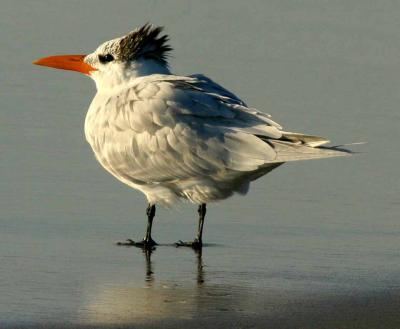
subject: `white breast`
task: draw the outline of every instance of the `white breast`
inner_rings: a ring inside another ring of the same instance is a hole
[[[138,100],[139,96],[135,94],[135,89],[128,89],[115,95],[105,94],[97,94],[90,105],[85,121],[85,133],[86,139],[92,148],[96,158],[103,167],[120,181],[144,193],[150,203],[173,204],[183,195],[154,179],[154,174],[157,174],[157,169],[151,168],[151,153],[155,152],[160,145],[157,141],[157,137],[150,134],[155,130],[153,126],[157,124],[146,114],[144,109],[133,118],[129,99],[133,101]],[[164,166],[169,165],[164,162]]]

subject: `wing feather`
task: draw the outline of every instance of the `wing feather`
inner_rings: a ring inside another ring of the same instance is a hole
[[[155,76],[150,79],[142,79],[121,94],[111,97],[106,103],[118,106],[118,113],[107,123],[114,129],[106,130],[109,135],[104,142],[107,146],[106,160],[111,171],[124,173],[124,177],[134,177],[138,181],[154,184],[197,177],[211,177],[225,171],[235,171],[240,172],[256,170],[269,161],[273,161],[276,156],[274,149],[255,135],[276,138],[281,136],[279,126],[267,117],[247,108],[244,103],[231,93],[202,76],[201,80],[195,77]]]

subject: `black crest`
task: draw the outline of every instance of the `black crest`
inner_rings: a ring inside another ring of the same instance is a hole
[[[120,52],[118,57],[122,60],[127,61],[136,59],[141,57],[156,60],[162,62],[163,64],[167,64],[168,53],[173,49],[166,43],[170,40],[167,35],[159,35],[163,31],[163,27],[156,26],[147,23],[143,26],[131,32],[121,39],[119,44]]]

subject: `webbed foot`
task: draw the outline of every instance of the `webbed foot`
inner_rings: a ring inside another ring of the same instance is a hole
[[[177,242],[175,244],[176,247],[190,247],[197,250],[202,248],[202,242],[200,240],[196,239],[194,241],[186,242],[180,240]]]
[[[144,249],[152,249],[157,245],[159,245],[151,238],[147,239],[143,239],[142,241],[137,241],[137,242],[131,239],[128,239],[124,242],[117,242],[116,244],[119,246],[133,246],[138,247]]]

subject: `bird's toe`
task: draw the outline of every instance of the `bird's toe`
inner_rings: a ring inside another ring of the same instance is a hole
[[[201,249],[202,247],[202,242],[197,239],[196,239],[193,241],[185,242],[181,240],[180,240],[177,242],[175,244],[176,247],[190,247],[194,249]]]
[[[126,241],[122,242],[117,242],[116,244],[119,246],[133,246],[145,249],[150,249],[157,245],[157,243],[151,238],[149,239],[144,239],[141,241],[135,241],[131,239],[126,239]]]

